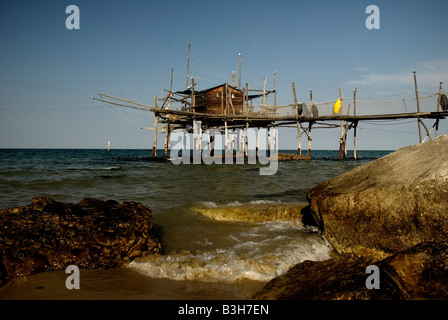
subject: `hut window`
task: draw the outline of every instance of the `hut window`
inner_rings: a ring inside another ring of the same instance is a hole
[[[217,92],[216,95],[217,98],[219,98],[219,92]]]
[[[234,99],[235,98],[234,93],[232,93],[231,98]]]

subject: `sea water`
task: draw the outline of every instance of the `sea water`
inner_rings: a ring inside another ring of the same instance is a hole
[[[58,201],[76,203],[86,197],[97,197],[106,200],[113,199],[117,201],[138,201],[152,208],[155,230],[162,243],[163,254],[137,259],[121,269],[123,274],[133,273],[144,279],[152,280],[151,285],[160,289],[145,296],[143,291],[141,297],[156,298],[193,298],[228,297],[225,288],[240,287],[247,283],[264,283],[285,272],[294,265],[305,260],[325,260],[330,258],[332,249],[318,231],[294,221],[270,221],[254,223],[239,221],[218,221],[202,215],[195,207],[218,208],[229,206],[306,202],[306,192],[321,182],[389,153],[389,151],[358,151],[358,161],[349,156],[345,161],[338,160],[338,151],[313,151],[311,160],[280,162],[275,175],[263,176],[259,174],[259,165],[247,164],[185,164],[175,165],[169,161],[152,158],[148,150],[128,150],[0,149],[0,209],[29,204],[34,196],[51,197]],[[173,296],[168,291],[173,285],[182,287],[182,294]],[[115,277],[121,273],[115,270],[107,275]],[[101,277],[91,276],[91,285],[97,281]],[[205,287],[210,289],[198,294],[196,289]],[[124,281],[136,282],[133,276]],[[294,151],[280,150],[286,154]],[[238,292],[230,297],[238,298]],[[167,281],[164,286],[160,281]],[[215,294],[210,297],[210,290]]]

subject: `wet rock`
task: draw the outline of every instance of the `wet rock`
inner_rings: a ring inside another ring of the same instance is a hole
[[[335,178],[325,181],[309,191],[307,196],[310,204],[311,216],[333,247],[341,254],[346,254],[370,260],[381,260],[393,254],[410,248],[423,241],[441,241],[447,238],[448,230],[448,136],[440,136],[432,141],[422,144],[403,148],[387,156],[363,165]]]
[[[448,233],[448,136],[441,136],[429,142],[404,148],[320,184],[308,192],[309,208],[301,211],[304,216],[303,223],[316,225],[340,256],[333,259],[318,262],[306,261],[295,266],[286,273],[270,281],[254,298],[259,299],[360,299],[364,300],[387,299],[448,299],[448,245],[446,241]],[[367,289],[366,284],[367,277],[366,268],[370,265],[376,265],[380,271],[380,289]]]
[[[278,161],[286,161],[303,160],[310,160],[311,158],[310,156],[306,155],[288,154],[282,153],[278,153]]]
[[[267,283],[253,298],[263,300],[348,300],[431,299],[448,299],[448,242],[425,242],[376,263],[351,257],[347,255],[324,261],[305,261],[292,267],[289,271]],[[377,265],[379,272],[379,289],[367,289],[366,282],[371,274],[365,272],[369,265]]]
[[[30,205],[21,207],[0,210],[0,283],[12,278],[20,276],[25,276],[44,271],[63,269],[72,264],[76,265],[81,268],[106,268],[117,267],[137,257],[150,254],[158,253],[162,250],[160,243],[154,235],[151,208],[137,202],[125,202],[121,204],[115,201],[104,201],[100,199],[87,198],[76,204],[58,202],[50,198],[34,197]]]
[[[306,203],[290,202],[292,203],[266,203],[254,204],[232,205],[224,205],[208,207],[205,206],[192,208],[203,215],[211,218],[215,220],[226,221],[242,221],[251,222],[280,221],[297,221],[301,226],[303,215],[301,211],[308,206]]]

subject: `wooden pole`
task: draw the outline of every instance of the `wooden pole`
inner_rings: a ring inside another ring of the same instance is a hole
[[[249,107],[248,91],[248,83],[246,83],[246,107],[245,105],[246,109],[246,114],[248,113]]]
[[[193,119],[193,157],[196,157],[197,155],[197,142],[198,144],[197,138],[198,134],[197,133],[197,124],[196,120]]]
[[[154,123],[154,140],[153,144],[152,157],[154,158],[156,157],[157,139],[157,135],[158,117],[158,113],[154,113],[154,118],[155,116]],[[157,106],[157,96],[154,96],[154,104],[156,108]]]
[[[226,114],[226,112],[224,108],[224,92],[222,92],[221,95],[221,102],[222,114]]]
[[[354,123],[354,159],[357,160],[357,153],[356,149],[357,150],[356,140],[357,128],[358,123],[357,119]]]
[[[257,130],[256,146],[256,158],[258,158],[259,148],[259,139],[260,131],[260,127],[258,127]]]
[[[190,41],[188,45],[188,49],[187,66],[186,83],[186,89],[188,89],[189,79],[189,68],[190,52]]]
[[[357,127],[358,121],[355,121],[354,124],[354,159],[357,160],[357,152],[356,141]],[[357,88],[355,88],[354,93],[354,117],[356,117],[356,100]]]
[[[340,141],[339,148],[339,159],[342,159],[343,147],[343,132],[344,122],[345,121],[341,120]],[[340,95],[341,105],[340,114],[343,115],[343,97],[341,87],[339,90]]]
[[[273,133],[273,149],[274,155],[277,151],[277,147],[278,147],[276,143],[276,127],[274,126],[272,127]]]
[[[437,107],[437,112],[441,111],[440,110],[440,102],[442,91],[442,82],[440,82],[439,87],[439,93]],[[436,119],[435,132],[435,137],[439,136],[438,135],[439,119],[439,118]]]
[[[417,105],[417,113],[420,113],[420,107],[419,102],[418,89],[417,84],[416,73],[415,71],[413,72],[414,78],[415,90]],[[421,143],[422,143],[421,126],[421,122],[420,117],[417,117],[418,123],[419,141]]]
[[[297,118],[299,116],[298,107],[298,103],[296,93],[295,87],[295,83],[293,81],[292,83],[292,87],[294,98],[294,102],[296,110],[296,114]]]
[[[187,156],[186,139],[187,141],[186,136],[186,130],[183,130],[183,145],[182,158],[184,159],[186,158],[183,158]],[[188,159],[189,159],[190,155],[188,155]]]
[[[173,67],[171,70],[171,77],[170,90],[169,94],[168,107],[169,111],[171,108],[171,98],[172,94],[173,78]]]
[[[170,125],[168,122],[166,128],[165,145],[165,157],[169,158],[168,157],[168,153],[170,141]]]
[[[308,133],[308,157],[311,157],[311,134],[312,122],[309,122]]]
[[[210,144],[209,154],[210,156],[214,156],[214,152],[215,138],[215,132],[213,129],[212,134],[212,136],[209,136],[209,146]],[[210,135],[210,130],[209,133]]]
[[[276,86],[276,73],[274,70],[274,107],[276,107],[276,99],[277,95]]]
[[[232,150],[231,152],[232,156],[235,152],[235,148],[237,151],[238,147],[236,142],[236,149],[235,146],[235,129],[232,129],[231,134],[231,150]]]
[[[238,81],[238,89],[241,89],[241,53],[239,53],[239,66]]]
[[[194,86],[194,77],[191,77],[191,111],[194,112],[195,112],[195,103]]]
[[[232,75],[232,86],[235,87],[235,73],[233,70]]]
[[[165,157],[169,158],[168,157],[168,152],[170,144],[170,137],[171,129],[169,121],[166,126],[165,148]],[[168,100],[168,108],[170,111],[171,107],[171,97],[172,93],[173,77],[173,67],[171,70],[170,84],[170,88]]]
[[[225,154],[229,153],[229,149],[228,134],[227,121],[225,121]]]
[[[243,114],[244,114],[248,113],[246,111],[246,101],[245,103],[246,97],[246,90],[247,89],[243,88],[242,100],[242,104]]]
[[[228,84],[226,81],[225,86],[225,114],[227,114],[228,108]]]
[[[346,157],[347,153],[347,147],[346,142],[349,128],[349,124],[347,120],[345,126],[344,140],[343,142],[344,152],[344,158]],[[347,110],[347,116],[349,115],[350,111],[350,105],[351,107],[350,103]]]
[[[268,156],[270,156],[270,152],[271,150],[270,145],[271,147],[271,128],[269,125],[268,130],[268,139],[267,144]]]
[[[301,155],[301,151],[302,147],[301,142],[301,126],[300,121],[297,121],[298,139],[298,147],[297,154],[300,155]],[[292,87],[294,99],[295,108],[296,112],[296,116],[298,119],[299,114],[298,109],[298,104],[295,87],[295,83],[293,81],[292,83]]]
[[[245,157],[248,158],[248,136],[249,122],[246,122],[246,126],[245,141]]]
[[[262,115],[264,111],[264,106],[267,104],[266,99],[266,78],[264,78],[263,96],[262,101],[262,113],[261,111]]]
[[[299,144],[298,148],[297,149],[297,154],[300,155],[302,154],[302,134],[300,129],[301,125],[300,126],[300,121],[297,120],[297,137]],[[296,88],[296,86],[294,82],[292,84],[292,92],[294,96],[294,105],[296,108],[296,117],[298,120],[299,114],[299,105],[297,101]]]

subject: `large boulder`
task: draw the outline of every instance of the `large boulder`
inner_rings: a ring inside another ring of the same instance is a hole
[[[322,183],[310,190],[307,195],[312,217],[326,238],[338,253],[360,258],[377,261],[426,241],[443,241],[447,239],[448,231],[448,136],[440,136],[431,141],[423,144],[403,148],[384,157],[358,167],[346,173]]]
[[[360,259],[356,259],[347,255],[324,261],[305,261],[296,265],[284,274],[272,280],[253,296],[254,299],[267,300],[369,300],[410,299],[414,300],[421,299],[448,299],[448,242],[424,242],[375,263]],[[373,274],[366,268],[371,265],[377,266],[377,284],[374,288],[366,286],[373,282],[370,278]]]
[[[125,202],[121,204],[113,200],[105,201],[98,199],[87,198],[76,204],[58,202],[50,198],[37,198],[32,198],[32,203],[26,206],[0,210],[0,285],[9,279],[20,276],[25,276],[44,271],[64,269],[69,265],[75,265],[81,268],[107,268],[119,266],[137,257],[162,251],[160,243],[154,235],[151,208],[137,202]]]

